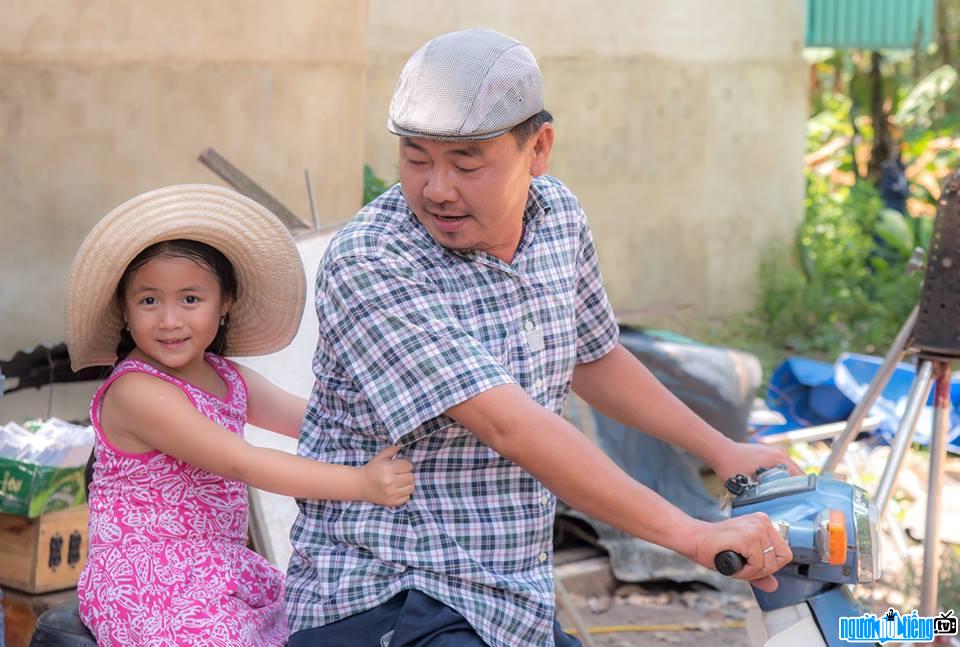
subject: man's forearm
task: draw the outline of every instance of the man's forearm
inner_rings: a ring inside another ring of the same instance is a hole
[[[618,344],[613,350],[602,358],[591,363],[578,365],[574,371],[573,388],[575,393],[606,416],[686,450],[712,465],[714,460],[730,442],[725,436],[706,423],[660,383],[652,373],[624,347]]]
[[[692,558],[694,549],[692,538],[698,535],[697,528],[705,523],[690,517],[651,490],[631,478],[578,430],[560,417],[532,402],[515,386],[498,387],[448,411],[450,415],[463,424],[494,450],[527,470],[557,496],[576,509],[626,532],[666,547]],[[509,390],[517,390],[519,394],[510,395]]]

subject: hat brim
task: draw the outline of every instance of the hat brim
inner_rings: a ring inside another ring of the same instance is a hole
[[[206,243],[223,253],[234,267],[238,284],[238,298],[231,307],[225,354],[232,356],[263,355],[278,351],[289,344],[298,331],[305,305],[306,283],[303,265],[293,239],[282,223],[265,207],[229,189],[212,185],[192,184],[166,187],[139,195],[115,208],[98,223],[83,241],[71,267],[66,303],[66,334],[72,369],[76,371],[86,367],[115,364],[123,317],[115,294],[119,280],[129,264],[145,248],[163,241],[185,239]]]
[[[438,141],[481,141],[493,139],[509,132],[513,127],[508,128],[486,133],[465,135],[461,136],[454,135],[412,131],[401,127],[394,122],[392,118],[388,118],[387,129],[392,133],[399,136],[408,137],[420,138]]]

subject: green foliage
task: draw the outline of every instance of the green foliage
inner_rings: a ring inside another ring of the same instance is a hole
[[[799,229],[793,250],[771,249],[761,264],[760,278],[761,294],[758,317],[768,339],[789,352],[832,358],[844,351],[879,352],[890,344],[919,295],[920,275],[906,276],[905,267],[912,249],[913,231],[900,214],[886,210],[875,189],[867,183],[859,182],[854,187],[834,186],[822,176],[811,172],[808,176],[805,218]]]
[[[820,99],[821,109],[808,119],[806,126],[806,147],[807,153],[812,153],[839,136],[849,137],[853,135],[853,126],[850,119],[851,101],[847,96],[840,94],[822,94]]]
[[[885,208],[880,211],[874,229],[875,236],[890,249],[895,256],[904,257],[909,257],[915,245],[914,233],[907,219],[898,211]]]
[[[374,170],[370,166],[365,164],[363,169],[364,173],[363,205],[368,204],[390,188],[392,185],[387,183],[381,178],[375,174]]]
[[[915,139],[921,137],[933,127],[938,105],[942,103],[957,81],[957,72],[951,65],[942,65],[927,75],[911,88],[907,90],[904,97],[899,103],[897,111],[893,118],[894,123],[905,130],[905,139]]]
[[[811,59],[822,82],[812,98],[813,113],[806,125],[807,151],[813,161],[807,175],[805,214],[792,247],[770,249],[760,267],[761,298],[753,319],[768,342],[784,351],[832,359],[842,351],[881,352],[889,346],[918,297],[922,275],[907,276],[904,269],[915,246],[929,247],[933,219],[907,216],[886,208],[873,185],[856,177],[853,150],[858,147],[861,154],[868,149],[875,130],[864,110],[871,96],[865,68],[868,57],[860,53],[836,50],[814,52]],[[906,72],[909,56],[886,56],[884,86],[894,108],[893,123],[900,135],[901,152],[913,178],[926,177],[927,183],[911,182],[911,194],[933,206],[936,202],[926,187],[960,162],[960,147],[952,144],[952,129],[960,123],[960,111],[953,99],[958,76],[954,67],[920,60],[925,75],[915,82]]]

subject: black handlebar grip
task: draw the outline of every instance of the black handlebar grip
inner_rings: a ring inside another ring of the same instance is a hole
[[[717,571],[726,576],[732,576],[742,569],[747,560],[743,556],[736,552],[731,550],[726,550],[719,553],[715,556],[714,563]]]

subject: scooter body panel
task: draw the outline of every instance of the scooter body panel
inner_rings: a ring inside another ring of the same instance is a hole
[[[858,617],[864,614],[865,610],[855,599],[847,586],[838,586],[820,595],[812,597],[807,601],[828,647],[849,647],[850,643],[839,639],[839,622],[841,617]]]
[[[748,635],[751,645],[759,647],[822,647],[826,644],[809,607],[806,603],[800,603],[771,611],[762,611],[758,608],[752,609],[746,618]]]
[[[810,598],[807,601],[767,611],[756,609],[751,611],[747,619],[747,630],[752,645],[767,647],[849,647],[849,643],[839,640],[839,621],[840,617],[861,616],[864,611],[862,606],[855,600],[846,586],[836,586],[830,590]]]

